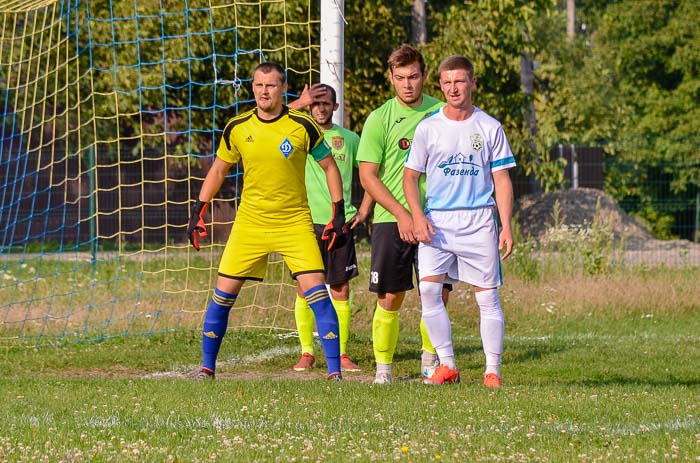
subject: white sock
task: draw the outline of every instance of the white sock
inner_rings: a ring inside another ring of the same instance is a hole
[[[390,376],[392,373],[392,364],[385,364],[377,363],[376,368],[376,372],[378,376],[381,373],[388,373]]]
[[[442,299],[442,283],[422,281],[419,284],[422,307],[422,316],[427,332],[440,360],[440,364],[445,364],[449,367],[454,370],[455,366],[454,353],[451,335],[451,324],[450,319]]]
[[[423,350],[421,356],[421,362],[423,366],[428,366],[428,365],[432,366],[438,359],[438,358],[437,354],[434,354],[430,352]]]
[[[504,331],[504,318],[501,306],[500,307],[498,288],[486,290],[474,293],[480,309],[480,330],[484,352],[486,360],[486,373],[494,373],[500,377],[500,371],[501,359],[503,351]]]

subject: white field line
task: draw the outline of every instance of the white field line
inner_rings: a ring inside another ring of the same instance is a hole
[[[610,335],[594,333],[579,333],[570,335],[556,335],[530,336],[505,336],[505,341],[522,342],[579,341],[586,341],[590,340],[614,342],[644,341],[651,340],[661,340],[673,342],[700,342],[700,335],[696,336],[686,335],[660,335],[653,333],[645,333],[629,335]],[[453,336],[453,341],[481,342],[481,338],[476,335],[462,335],[458,336]]]
[[[230,365],[252,365],[259,364],[265,361],[280,357],[287,356],[299,351],[299,346],[278,346],[254,354],[241,357],[232,357],[217,361],[217,366]],[[179,377],[186,373],[195,371],[200,365],[186,365],[170,371],[152,373],[144,376],[146,378],[156,378]]]

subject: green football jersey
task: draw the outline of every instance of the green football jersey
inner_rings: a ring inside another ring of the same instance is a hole
[[[442,101],[427,95],[423,95],[423,100],[420,106],[412,108],[401,105],[396,98],[392,98],[371,113],[366,121],[362,132],[357,159],[360,162],[371,162],[380,165],[378,173],[379,178],[400,204],[408,208],[402,186],[404,165],[411,145],[416,127],[424,118],[445,105]],[[382,206],[376,203],[374,213],[373,223],[396,222],[396,218]]]
[[[334,124],[331,129],[323,131],[324,139],[331,148],[331,152],[340,171],[343,185],[343,196],[345,204],[346,221],[350,220],[358,211],[351,203],[351,196],[353,172],[353,167],[357,165],[356,156],[360,138],[356,133]],[[324,171],[313,158],[309,156],[306,163],[306,185],[309,205],[311,210],[313,223],[325,225],[330,222],[332,212],[331,199]]]

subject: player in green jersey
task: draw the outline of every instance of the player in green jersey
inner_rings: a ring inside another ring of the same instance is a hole
[[[364,125],[358,153],[360,179],[363,187],[377,203],[373,217],[370,284],[369,289],[378,295],[373,321],[373,346],[377,367],[375,383],[382,384],[392,382],[391,366],[398,339],[399,328],[398,313],[406,292],[414,287],[413,280],[417,241],[413,233],[413,223],[402,188],[402,180],[404,165],[416,126],[427,116],[443,106],[443,102],[423,93],[423,87],[427,74],[424,58],[414,47],[404,44],[393,51],[388,60],[389,78],[396,95],[370,114]],[[422,374],[429,375],[433,372],[429,370],[437,365],[438,359],[422,322],[421,333],[423,347],[422,362]],[[446,300],[447,289],[443,293]]]
[[[351,231],[345,244],[332,251],[327,251],[327,244],[320,239],[323,229],[330,219],[331,199],[324,172],[312,158],[307,159],[305,180],[314,227],[325,266],[325,276],[339,321],[341,362],[341,371],[360,371],[360,367],[353,362],[346,353],[351,311],[349,298],[350,294],[350,280],[358,275],[358,270],[354,239],[352,229],[366,220],[373,204],[371,197],[366,193],[358,211],[352,204],[351,197],[353,167],[357,166],[356,159],[359,136],[353,132],[333,123],[332,119],[333,113],[338,107],[335,90],[331,86],[324,84],[315,84],[303,91],[300,99],[289,104],[292,109],[299,109],[308,105],[312,116],[322,130],[324,138],[331,148],[333,156],[340,171],[343,185],[343,195],[345,202],[346,221]],[[314,314],[298,286],[295,304],[295,316],[302,352],[300,360],[293,368],[297,371],[304,371],[313,367],[315,363],[313,339]]]

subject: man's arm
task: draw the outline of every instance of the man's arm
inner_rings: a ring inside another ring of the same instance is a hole
[[[346,241],[348,236],[349,230],[345,223],[345,210],[341,175],[333,156],[329,154],[318,162],[325,173],[332,204],[332,215],[331,220],[324,229],[322,235],[322,241],[328,241],[327,250],[332,251],[342,246]]]
[[[320,98],[325,95],[327,90],[325,86],[324,86],[319,83],[315,83],[310,87],[306,84],[299,98],[289,103],[288,106],[289,108],[297,110],[301,110],[307,108],[316,101]]]
[[[207,232],[204,217],[210,202],[213,197],[220,188],[224,180],[226,174],[232,164],[224,161],[217,157],[206,176],[199,194],[198,199],[193,206],[189,222],[187,228],[187,235],[194,248],[198,251],[200,250],[199,237],[207,237]]]
[[[332,202],[337,202],[343,199],[342,179],[338,168],[333,156],[329,154],[329,155],[318,161],[319,166],[322,168],[326,176],[326,179]]]
[[[214,196],[219,190],[224,181],[225,177],[228,171],[233,164],[224,161],[217,157],[211,167],[205,178],[198,196],[199,200],[203,202],[210,202]]]
[[[379,168],[379,164],[361,161],[359,167],[359,175],[361,183],[366,192],[368,192],[375,201],[381,205],[396,217],[400,235],[402,240],[411,243],[417,243],[413,231],[413,224],[411,215],[396,199],[381,181],[378,176]]]
[[[505,249],[501,257],[502,260],[506,259],[512,252],[514,242],[513,239],[511,226],[514,197],[512,183],[509,174],[508,169],[503,169],[492,173],[494,181],[496,203],[502,228],[499,234],[499,250]]]
[[[362,201],[355,216],[349,221],[349,225],[352,230],[358,225],[365,222],[367,220],[374,205],[374,201],[370,194],[365,191],[363,197]]]
[[[411,211],[414,227],[414,233],[417,240],[421,242],[428,243],[432,242],[431,237],[435,232],[430,221],[426,217],[421,206],[419,183],[420,172],[405,166],[403,176],[403,191]]]

